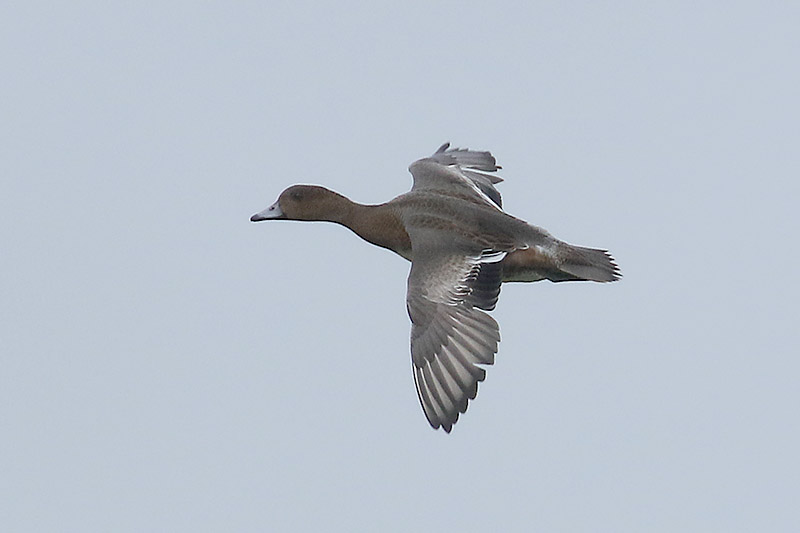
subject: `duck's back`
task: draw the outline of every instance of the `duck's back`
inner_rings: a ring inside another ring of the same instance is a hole
[[[408,231],[416,227],[423,228],[437,232],[444,243],[453,240],[466,244],[471,243],[470,248],[481,250],[509,251],[534,244],[531,240],[541,240],[548,236],[546,232],[510,215],[472,195],[459,193],[460,191],[448,192],[432,190],[413,190],[391,201]]]

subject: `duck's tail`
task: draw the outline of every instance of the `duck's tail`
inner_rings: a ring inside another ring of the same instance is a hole
[[[502,282],[533,282],[546,279],[553,282],[574,281],[612,282],[620,278],[621,274],[618,266],[607,251],[576,246],[554,239],[549,247],[532,246],[528,248],[511,252],[502,262]]]
[[[557,261],[559,269],[565,276],[561,279],[549,278],[553,281],[581,281],[612,282],[621,278],[621,272],[610,253],[605,250],[588,248],[570,245],[566,243],[560,243],[557,253]]]

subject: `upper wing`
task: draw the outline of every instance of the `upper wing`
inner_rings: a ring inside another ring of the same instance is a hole
[[[466,411],[469,400],[476,397],[478,385],[485,377],[485,370],[479,366],[493,364],[500,339],[498,323],[484,311],[494,309],[500,290],[502,272],[498,265],[507,253],[503,251],[458,250],[455,246],[434,246],[432,236],[418,229],[411,232],[414,257],[408,281],[407,306],[412,323],[411,338],[411,351],[416,389],[425,414],[432,427],[449,432],[461,413]]]
[[[487,173],[496,171],[500,169],[491,153],[487,151],[483,152],[473,151],[467,149],[449,148],[449,143],[444,143],[432,156],[418,160],[410,165],[409,169],[414,179],[413,189],[444,189],[452,192],[454,187],[477,196],[498,208],[502,208],[502,199],[500,193],[493,185],[503,181],[499,176]]]

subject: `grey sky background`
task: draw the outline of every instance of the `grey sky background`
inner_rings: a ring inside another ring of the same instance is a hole
[[[0,7],[0,163],[4,177],[0,206],[0,353],[0,522],[4,531],[438,531],[800,531],[798,252],[800,153],[800,7],[782,2],[458,3],[171,2],[130,4],[18,2]],[[626,276],[619,284],[507,284],[495,314],[503,336],[496,364],[451,435],[430,430],[416,398],[410,366],[405,291],[408,263],[334,225],[247,221],[293,183],[319,183],[366,203],[384,202],[411,187],[407,165],[445,143],[492,151],[503,168],[505,209],[571,243],[611,249]]]

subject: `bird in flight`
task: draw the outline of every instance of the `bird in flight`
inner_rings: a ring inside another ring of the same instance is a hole
[[[294,185],[282,192],[275,203],[250,218],[254,222],[269,220],[326,221],[345,226],[370,243],[390,250],[412,262],[407,285],[406,305],[411,322],[411,356],[416,390],[426,418],[434,429],[443,428],[448,434],[477,392],[478,384],[486,377],[484,366],[493,364],[500,339],[498,323],[487,313],[495,309],[503,282],[566,281],[614,282],[622,276],[609,251],[571,245],[552,236],[545,230],[503,212],[501,195],[495,186],[503,180],[495,174],[500,168],[490,152],[453,148],[446,142],[431,156],[412,163],[409,168],[414,181],[410,191],[382,204],[362,205],[319,185]]]

